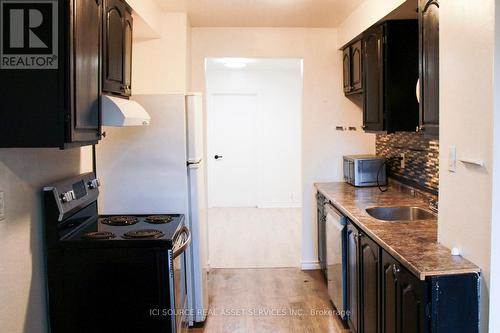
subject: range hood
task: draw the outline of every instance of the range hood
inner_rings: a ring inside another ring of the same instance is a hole
[[[106,95],[102,95],[102,126],[109,126],[123,127],[128,126],[142,126],[150,124],[151,118],[145,109],[137,102],[130,100]]]

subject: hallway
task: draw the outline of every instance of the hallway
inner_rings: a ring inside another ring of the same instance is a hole
[[[296,268],[276,269],[216,269],[211,271],[209,280],[210,306],[208,318],[203,328],[190,329],[190,333],[291,333],[295,332],[334,333],[348,332],[335,314],[332,306],[328,298],[327,290],[319,271],[302,271]]]

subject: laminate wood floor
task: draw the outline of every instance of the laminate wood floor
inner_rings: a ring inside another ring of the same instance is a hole
[[[210,307],[207,320],[203,328],[191,328],[188,333],[260,333],[319,332],[323,333],[332,332],[349,332],[343,325],[336,315],[328,297],[327,290],[320,271],[302,271],[297,268],[273,268],[271,269],[214,269],[210,271],[209,286]]]
[[[221,208],[208,208],[208,231],[209,261],[212,268],[230,269],[243,268],[267,268],[290,267],[300,267],[301,249],[296,245],[301,243],[302,214],[302,208],[262,208],[225,207]],[[253,244],[248,246],[245,244]]]

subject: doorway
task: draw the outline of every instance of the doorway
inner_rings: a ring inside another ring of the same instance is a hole
[[[211,267],[221,268],[300,267],[302,190],[301,167],[302,87],[302,59],[208,58],[206,62],[207,155],[207,172],[209,220],[209,259]]]

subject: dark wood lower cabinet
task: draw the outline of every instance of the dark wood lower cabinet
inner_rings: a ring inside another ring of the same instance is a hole
[[[360,277],[359,281],[360,285],[360,291],[361,301],[360,322],[361,332],[370,333],[379,333],[379,315],[379,302],[380,298],[379,294],[380,264],[380,248],[375,242],[365,235],[361,233],[360,236]]]
[[[425,281],[421,281],[414,276],[404,268],[390,255],[383,251],[382,256],[382,264],[383,270],[381,287],[382,291],[382,332],[389,333],[403,332],[408,333],[426,332],[425,327],[425,304],[426,302]]]
[[[473,273],[426,277],[424,281],[415,275],[381,246],[366,234],[364,230],[348,219],[345,236],[346,246],[347,306],[348,313],[347,322],[352,333],[479,333],[479,306],[480,274]],[[326,232],[322,229],[325,202],[330,202],[319,192],[317,196],[318,208],[318,241],[322,243]],[[326,258],[326,249],[319,250],[319,258]],[[326,244],[326,246],[333,246],[336,244]]]
[[[382,332],[389,333],[397,333],[397,324],[396,320],[397,316],[397,296],[398,280],[395,273],[394,268],[398,263],[396,260],[389,256],[384,252],[382,256],[382,281],[381,285],[382,305]]]
[[[348,312],[349,310],[348,321],[349,325],[353,333],[361,332],[359,329],[359,310],[360,312],[359,303],[360,298],[359,295],[359,285],[358,287],[359,279],[359,230],[350,222],[347,227],[347,290]]]
[[[440,333],[474,333],[479,331],[479,289],[480,278],[479,274],[466,274],[430,277],[425,280],[420,280],[404,267],[388,253],[382,250],[381,304],[382,332],[387,333],[421,333],[425,332]]]
[[[353,333],[450,333],[474,333],[479,332],[479,291],[480,275],[475,273],[443,276],[434,276],[421,280],[406,268],[353,223],[349,221],[347,229],[347,286],[349,311],[348,324]]]

